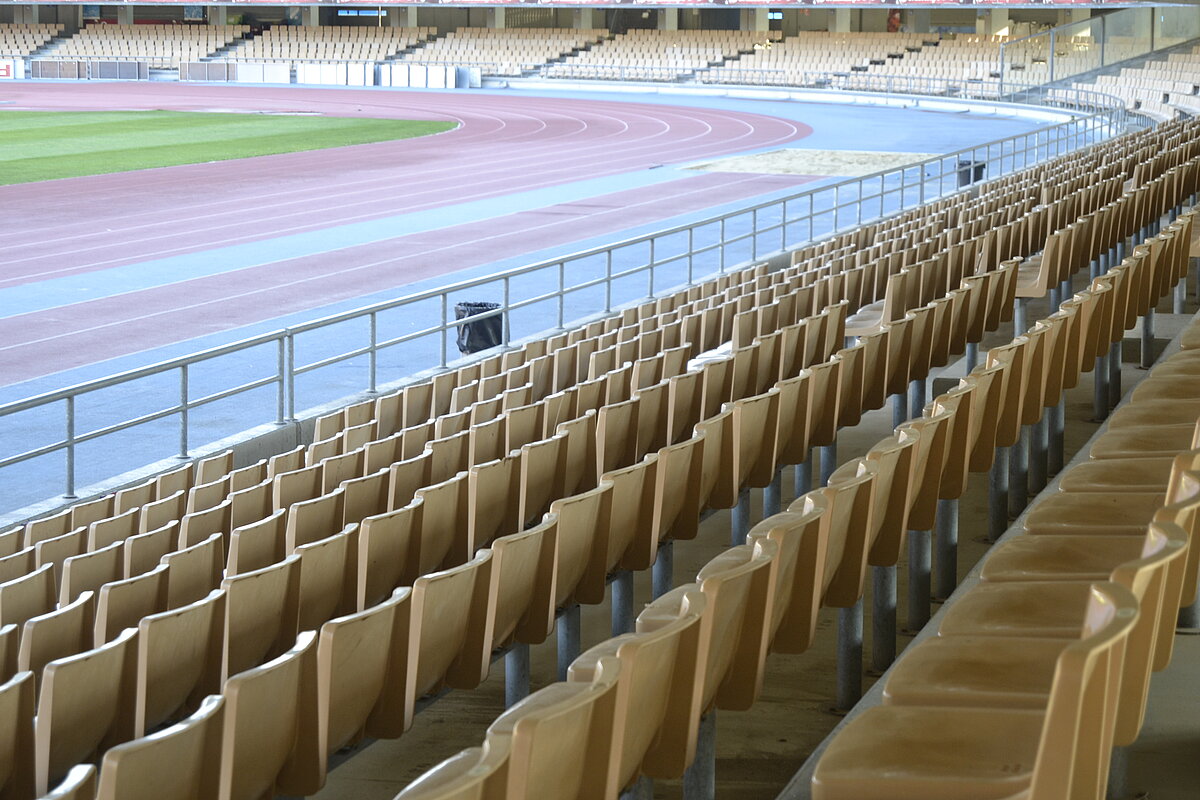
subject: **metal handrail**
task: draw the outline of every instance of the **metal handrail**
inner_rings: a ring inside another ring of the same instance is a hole
[[[526,265],[417,292],[117,374],[0,405],[0,419],[63,403],[64,436],[0,460],[0,469],[61,451],[65,454],[62,484],[65,498],[75,497],[77,445],[171,416],[179,416],[179,458],[190,457],[189,412],[200,406],[274,384],[276,425],[296,419],[297,377],[365,355],[370,359],[366,392],[379,389],[379,353],[431,335],[440,337],[438,364],[426,365],[444,367],[449,363],[448,342],[460,323],[451,316],[452,296],[465,290],[499,284],[503,294],[499,309],[473,318],[502,317],[504,346],[512,343],[512,312],[557,299],[556,328],[569,324],[566,300],[571,293],[598,286],[605,286],[605,313],[628,298],[614,297],[615,282],[643,275],[646,298],[678,286],[678,279],[660,273],[686,266],[686,285],[714,273],[723,273],[739,264],[755,260],[928,201],[957,190],[963,164],[990,163],[1020,169],[1109,136],[1124,125],[1125,111],[1121,108],[1076,116],[1068,121],[945,154],[924,161],[885,170],[761,202],[737,210]],[[167,407],[87,431],[77,432],[76,404],[80,397],[174,371],[180,373],[178,400]],[[273,372],[198,399],[190,396],[189,372],[195,365],[274,344]],[[369,321],[367,342],[307,363],[297,363],[297,340],[301,335],[355,320]],[[436,301],[440,306],[440,321],[381,341],[379,333],[379,315],[391,310]],[[556,288],[529,296],[513,297],[514,281],[545,270],[558,279]],[[590,258],[604,261],[603,275],[585,280],[568,281],[568,266]],[[648,246],[649,257],[627,268],[617,263],[620,252]],[[686,249],[664,253],[663,239],[686,236]],[[817,196],[831,193],[832,204],[817,206]],[[704,236],[708,228],[716,228],[717,236],[709,243]],[[749,231],[738,231],[738,222],[749,220]],[[421,370],[406,364],[406,376]]]

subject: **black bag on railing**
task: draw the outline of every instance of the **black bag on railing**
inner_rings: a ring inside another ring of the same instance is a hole
[[[499,314],[483,319],[460,322],[456,345],[462,354],[467,355],[501,345],[503,338],[503,315]],[[489,302],[462,302],[455,305],[455,320],[463,320],[470,317],[499,309],[500,304]]]

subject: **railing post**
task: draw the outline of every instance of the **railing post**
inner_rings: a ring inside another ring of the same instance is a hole
[[[503,342],[505,346],[509,345],[511,340],[510,313],[510,294],[511,290],[510,279],[507,275],[503,282]]]
[[[439,349],[440,355],[440,366],[445,367],[448,362],[448,295],[443,292],[440,297],[441,301],[440,305],[441,314],[440,345]]]
[[[189,376],[188,365],[184,364],[180,368],[180,449],[179,458],[184,459],[188,458],[189,446]]]
[[[1053,82],[1055,79],[1056,53],[1055,55],[1056,37],[1056,32],[1052,29],[1049,34],[1050,38],[1049,57],[1049,82]]]
[[[65,409],[66,421],[66,481],[64,497],[68,499],[76,498],[75,491],[75,395],[66,397]]]
[[[694,273],[694,253],[695,247],[694,242],[695,227],[688,227],[688,255],[687,264],[688,262],[687,284],[690,285],[693,283]],[[609,252],[609,263],[611,271],[611,249]],[[606,311],[609,309],[606,306]]]
[[[295,391],[296,378],[295,369],[295,342],[294,335],[289,331],[285,334],[286,340],[286,357],[287,401],[287,422],[295,421],[295,406],[296,402]]]
[[[286,370],[286,354],[285,337],[282,337],[277,340],[278,344],[277,349],[277,372],[278,378],[277,401],[277,424],[283,424],[285,417],[285,408],[287,388]]]
[[[654,298],[655,294],[655,279],[654,279],[656,263],[656,238],[651,238],[649,243],[650,251],[650,255],[648,273],[648,297]]]
[[[605,312],[608,313],[612,311],[612,288],[613,252],[610,248],[606,253],[606,268],[605,291]],[[691,265],[689,261],[689,283],[691,283]]]
[[[564,304],[565,282],[565,261],[558,262],[558,282],[557,305],[557,328],[561,330],[564,326]]]
[[[378,337],[378,324],[377,313],[373,312],[369,315],[370,339],[369,364],[369,386],[368,390],[371,395],[377,393],[377,367],[378,355],[377,351]]]

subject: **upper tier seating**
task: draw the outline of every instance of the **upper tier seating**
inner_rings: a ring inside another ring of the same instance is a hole
[[[482,66],[485,74],[513,76],[576,52],[605,39],[609,35],[606,30],[592,29],[516,28],[512,29],[462,28],[433,41],[403,57],[404,61],[421,63],[444,62],[449,64]]]
[[[261,35],[237,42],[225,57],[236,60],[287,59],[320,60],[354,60],[377,61],[392,57],[400,51],[427,40],[435,31],[425,26],[420,28],[304,26],[276,26],[264,31]]]
[[[178,68],[180,62],[199,60],[228,45],[249,31],[249,27],[244,25],[115,25],[90,23],[83,29],[48,52],[47,56],[67,58],[75,57],[147,61],[152,68]]]
[[[29,55],[35,51],[63,30],[63,24],[43,23],[0,23],[0,55]]]
[[[542,72],[549,77],[631,80],[674,80],[745,52],[751,52],[757,44],[780,39],[780,32],[726,31],[668,31],[635,29],[615,37],[601,46],[567,57],[562,64],[552,64]]]
[[[1150,61],[1137,68],[1123,67],[1118,75],[1101,75],[1089,83],[1079,82],[1072,84],[1076,88],[1093,90],[1122,98],[1130,110],[1136,110],[1155,119],[1171,119],[1180,111],[1193,115],[1200,114],[1200,56],[1200,45],[1185,53],[1169,53],[1166,61]]]

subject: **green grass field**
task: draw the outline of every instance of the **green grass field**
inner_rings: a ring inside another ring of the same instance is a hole
[[[48,112],[0,111],[0,185],[320,149],[422,136],[453,129],[452,122],[396,120],[242,113],[140,112]]]

